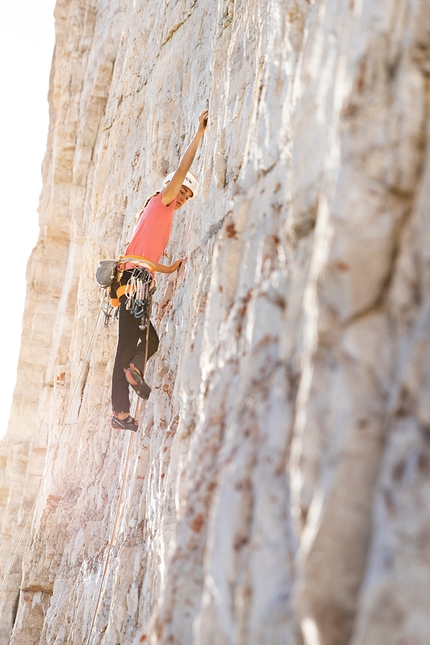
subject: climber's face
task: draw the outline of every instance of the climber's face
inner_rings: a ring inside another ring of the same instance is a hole
[[[187,187],[183,185],[180,190],[176,198],[176,203],[175,210],[177,210],[183,207],[186,203],[192,196],[193,194],[191,190]]]

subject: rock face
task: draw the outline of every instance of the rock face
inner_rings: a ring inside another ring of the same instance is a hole
[[[28,268],[28,299],[19,374],[31,376],[31,388],[18,379],[8,436],[1,443],[1,574],[10,569],[0,600],[0,645],[136,645],[140,643],[190,645],[427,645],[429,632],[430,545],[430,225],[427,211],[430,200],[430,9],[424,0],[324,0],[182,0],[178,1],[58,0],[55,13],[57,37],[50,89],[51,120],[40,208],[41,233]],[[194,130],[200,110],[210,108],[209,126],[193,167],[202,184],[197,198],[176,214],[164,263],[186,256],[188,262],[177,274],[159,277],[153,313],[161,347],[148,366],[147,379],[154,391],[140,413],[140,432],[132,437],[109,430],[110,381],[116,344],[116,323],[104,326],[99,312],[100,292],[92,277],[99,258],[119,256],[131,235],[135,213],[177,163]],[[109,552],[118,509],[118,529]]]

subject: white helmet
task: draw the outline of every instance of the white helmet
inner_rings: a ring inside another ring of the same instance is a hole
[[[183,185],[190,189],[192,191],[192,195],[189,199],[194,199],[198,191],[199,185],[198,181],[196,177],[192,172],[188,171],[183,181]],[[167,185],[171,180],[176,172],[173,172],[166,176],[163,182],[163,187]]]

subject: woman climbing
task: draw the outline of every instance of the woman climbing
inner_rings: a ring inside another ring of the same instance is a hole
[[[177,270],[183,260],[178,260],[170,266],[160,265],[159,261],[169,240],[174,212],[184,206],[188,200],[194,198],[198,189],[198,180],[189,170],[207,125],[208,111],[204,110],[199,116],[197,130],[182,158],[176,171],[170,174],[165,178],[161,192],[155,193],[147,202],[137,222],[132,239],[118,265],[120,280],[115,286],[116,296],[119,300],[119,323],[118,342],[112,380],[112,409],[111,428],[137,431],[138,424],[130,414],[129,385],[142,399],[148,399],[151,389],[144,380],[145,361],[157,351],[159,340],[153,325],[149,322],[149,329],[142,329],[141,318],[136,308],[136,293],[142,297],[137,302],[148,301],[151,283],[155,272],[172,273]]]

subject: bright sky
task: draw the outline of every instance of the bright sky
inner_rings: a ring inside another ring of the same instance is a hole
[[[6,431],[15,382],[25,299],[25,273],[27,261],[38,235],[38,216],[36,212],[41,186],[41,166],[45,149],[48,129],[48,107],[47,98],[50,70],[54,46],[54,22],[53,13],[56,0],[22,0],[3,3],[0,25],[0,77],[1,81],[0,120],[0,170],[2,240],[3,283],[0,316],[0,336],[2,343],[2,356],[0,374],[0,439]]]

